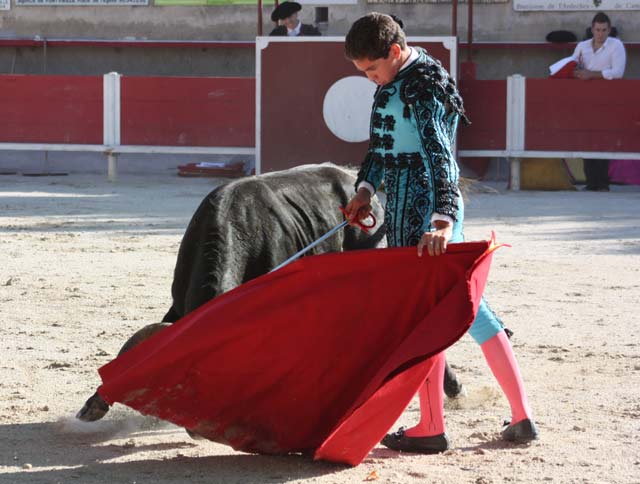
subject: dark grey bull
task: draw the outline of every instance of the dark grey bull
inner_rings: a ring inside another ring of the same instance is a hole
[[[134,334],[120,350],[121,354],[215,297],[269,271],[343,221],[343,217],[338,207],[346,205],[354,191],[355,176],[347,171],[330,164],[306,166],[230,182],[215,189],[203,200],[189,223],[179,249],[172,287],[173,304],[161,322],[146,326]],[[374,196],[372,211],[379,222],[369,235],[357,228],[347,227],[313,249],[308,254],[382,247],[386,245],[382,206]],[[96,392],[85,404],[76,417],[83,421],[94,421],[103,417],[110,408]],[[447,365],[445,380],[445,393],[451,397],[458,395],[463,387]]]

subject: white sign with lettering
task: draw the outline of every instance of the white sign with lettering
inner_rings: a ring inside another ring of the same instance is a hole
[[[519,11],[601,11],[626,10],[640,10],[640,0],[514,0],[514,10]]]
[[[15,4],[21,6],[126,6],[147,5],[149,4],[149,0],[15,0]]]
[[[10,0],[0,0],[0,10],[10,10]]]

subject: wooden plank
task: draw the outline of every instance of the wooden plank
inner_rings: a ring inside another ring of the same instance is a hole
[[[640,152],[640,80],[599,80],[585,81],[570,79],[526,79],[526,98],[525,147],[526,151],[559,151]]]
[[[123,145],[212,146],[235,146],[246,147],[255,145],[254,121],[255,117],[255,78],[205,78],[173,77],[122,77],[121,82],[121,141]]]
[[[344,55],[344,38],[318,38],[308,37],[295,41],[284,41],[270,40],[266,48],[258,50],[260,64],[260,140],[258,144],[260,172],[280,170],[307,163],[320,163],[328,161],[342,165],[359,165],[364,159],[368,145],[368,141],[354,142],[345,141],[332,133],[323,118],[323,102],[328,91],[337,81],[352,76],[363,76]],[[409,38],[410,45],[425,47],[431,55],[439,59],[446,68],[450,68],[450,52],[441,41],[413,41]],[[295,59],[295,69],[283,68],[283,59]]]
[[[101,144],[103,133],[102,97],[103,81],[102,76],[45,76],[23,75],[0,75],[0,142],[39,143]]]
[[[460,150],[506,150],[506,80],[465,80],[460,83],[460,92],[463,98],[466,113],[472,123],[469,127],[460,124],[458,130],[458,146]]]

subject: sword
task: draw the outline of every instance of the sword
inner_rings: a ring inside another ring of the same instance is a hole
[[[330,237],[343,228],[348,224],[347,219],[330,230],[319,238],[308,245],[268,272],[273,272],[287,265]],[[369,214],[373,221],[372,225],[365,225],[358,221],[357,224],[365,233],[368,233],[368,229],[373,228],[377,222],[372,213]],[[340,207],[341,210],[344,214],[344,210]]]

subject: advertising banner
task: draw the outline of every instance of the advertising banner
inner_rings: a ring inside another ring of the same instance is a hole
[[[602,11],[627,10],[640,10],[640,0],[514,0],[514,10],[519,11]]]
[[[149,0],[15,0],[15,5],[18,6],[134,6],[147,5],[149,4]],[[8,2],[11,0],[3,0]]]
[[[252,5],[257,6],[257,0],[154,0],[154,5],[159,6],[174,6],[178,5],[187,6],[205,6],[228,5]],[[263,0],[263,5],[268,6],[275,5],[275,0]]]
[[[367,4],[451,4],[453,0],[367,0]],[[506,3],[510,0],[473,0],[473,4],[489,4]],[[458,4],[466,4],[468,0],[458,0]],[[357,3],[357,0],[356,1],[352,3]]]

